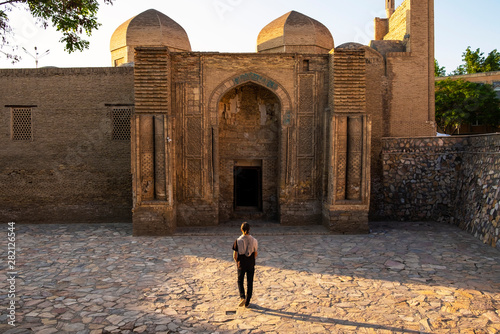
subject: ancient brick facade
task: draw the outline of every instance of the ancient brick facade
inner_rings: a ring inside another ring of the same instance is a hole
[[[0,79],[2,86],[0,93],[0,156],[0,221],[16,221],[20,223],[124,222],[131,221],[131,211],[130,134],[128,125],[134,102],[133,89],[133,68],[102,68],[50,69],[0,70]],[[32,135],[28,138],[14,139],[15,123],[12,117],[16,109],[31,110],[31,117],[27,119]],[[125,127],[120,123],[125,117]]]
[[[149,64],[142,60],[147,59],[150,52],[163,52],[163,57],[168,58],[171,69],[172,98],[169,122],[175,130],[168,145],[174,151],[175,197],[176,225],[208,225],[229,220],[249,217],[265,219],[278,219],[284,224],[321,223],[322,181],[324,166],[322,141],[324,113],[328,105],[328,92],[329,56],[308,55],[309,68],[303,69],[303,56],[292,54],[286,55],[244,54],[170,53],[165,49],[138,49],[136,56],[136,82],[141,82],[141,78],[150,76],[141,69]],[[260,183],[256,205],[237,207],[237,171],[244,172],[255,168],[258,178],[254,181]],[[149,91],[155,96],[154,89],[142,89],[136,85],[136,94]],[[298,104],[294,105],[290,92],[299,95]],[[153,69],[161,65],[159,61],[152,68],[151,73],[159,73]],[[142,113],[138,104],[136,114]]]
[[[131,144],[125,149],[122,142],[105,141],[107,131],[121,133],[105,127],[90,133],[101,140],[86,151],[84,163],[66,166],[69,181],[79,183],[72,189],[58,189],[63,186],[52,179],[46,182],[65,200],[69,211],[53,209],[54,217],[72,212],[74,217],[106,217],[114,221],[130,217],[127,208],[131,209],[135,235],[162,235],[174,233],[176,226],[209,226],[230,220],[257,219],[275,220],[285,225],[323,223],[336,233],[368,233],[368,218],[377,215],[377,204],[383,199],[382,138],[402,135],[420,136],[434,134],[433,112],[433,1],[406,0],[397,10],[388,0],[390,19],[378,19],[377,40],[370,46],[347,43],[334,48],[332,35],[322,24],[297,12],[290,12],[266,26],[258,37],[258,49],[262,52],[235,54],[191,52],[186,33],[172,20],[155,10],[140,14],[118,28],[112,39],[113,64],[128,63],[128,67],[109,69],[3,71],[3,81],[22,76],[28,85],[13,80],[11,90],[2,95],[5,155],[12,163],[2,169],[2,177],[9,179],[17,160],[31,159],[33,174],[45,169],[38,165],[45,155],[60,150],[72,151],[91,127],[122,107],[131,109]],[[5,218],[21,220],[36,209],[32,204],[50,194],[46,204],[50,207],[52,192],[31,193],[15,205],[5,188],[0,197],[6,203]],[[22,136],[28,136],[27,142],[19,143],[9,134],[9,125]],[[49,123],[64,132],[38,137],[39,131],[50,131]],[[23,123],[31,116],[33,107],[33,138]],[[120,188],[102,185],[103,179],[126,185]],[[27,213],[11,217],[8,210],[20,212],[29,207]],[[21,176],[10,183],[26,182],[27,177]],[[88,184],[92,190],[85,194],[81,184]],[[70,110],[51,117],[53,110]],[[123,124],[124,115],[110,123]],[[131,160],[123,160],[122,152],[130,154]],[[19,152],[19,145],[26,145],[29,149]],[[97,169],[104,156],[108,161]],[[67,193],[79,189],[78,196]],[[46,215],[38,221],[50,221]],[[142,46],[140,33],[145,34]],[[58,106],[45,108],[55,102]]]

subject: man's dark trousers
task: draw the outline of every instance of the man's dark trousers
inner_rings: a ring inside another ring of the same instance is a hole
[[[250,268],[246,269],[238,269],[238,285],[240,296],[241,299],[245,299],[245,305],[249,306],[248,305],[251,299],[253,291],[253,282],[255,270],[255,267]],[[244,281],[244,278],[246,272],[247,280],[247,293],[245,297]]]

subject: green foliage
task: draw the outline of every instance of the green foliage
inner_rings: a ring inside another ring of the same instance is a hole
[[[99,9],[99,0],[0,0],[0,35],[3,37],[0,41],[0,49],[9,49],[8,52],[0,51],[6,56],[14,61],[19,60],[19,56],[15,55],[17,46],[12,40],[12,30],[9,22],[8,15],[13,6],[27,10],[37,21],[44,29],[51,25],[62,34],[60,41],[64,44],[65,50],[69,53],[76,51],[83,51],[89,47],[89,42],[82,37],[84,35],[90,36],[92,32],[98,29],[100,25],[97,20],[97,13]],[[102,0],[106,4],[113,4],[113,0]]]
[[[499,53],[496,49],[489,53],[484,62],[484,68],[485,72],[494,71],[500,71],[500,51]]]
[[[460,75],[478,73],[494,71],[500,71],[500,53],[496,49],[490,52],[487,57],[484,57],[484,53],[480,51],[479,47],[475,52],[471,50],[470,45],[463,54],[462,57],[464,64],[461,65],[451,74],[456,75]]]
[[[472,82],[461,80],[453,80],[449,78],[448,79],[436,82],[436,120],[437,124],[442,131],[454,133],[459,130],[462,124],[477,124],[497,126],[500,124],[500,101],[497,97],[492,85]],[[446,130],[451,129],[451,131]]]
[[[446,72],[445,67],[440,67],[438,62],[435,58],[434,62],[435,66],[435,77],[441,77],[446,76]]]

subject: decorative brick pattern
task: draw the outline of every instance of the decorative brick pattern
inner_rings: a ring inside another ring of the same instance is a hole
[[[187,117],[186,135],[187,143],[187,148],[186,155],[192,157],[201,157],[202,151],[202,121],[201,117]]]
[[[154,141],[155,149],[154,147],[155,155],[154,167],[155,169],[155,199],[161,201],[167,201],[166,176],[166,156],[165,127],[165,115],[154,115]]]
[[[136,48],[134,73],[135,72],[134,82],[135,94],[135,113],[141,113],[145,112],[156,113],[163,112],[170,113],[170,85],[169,56],[167,48]]]
[[[299,114],[310,114],[314,113],[314,105],[315,107],[314,100],[315,76],[312,74],[305,74],[307,75],[301,74],[303,75],[299,75],[299,108],[298,110]]]
[[[362,113],[366,112],[366,68],[365,53],[364,49],[356,50],[351,50],[335,49],[333,56],[334,57],[333,72],[334,77],[333,82],[333,95],[334,113],[341,113],[348,112],[352,113],[358,112]]]
[[[315,148],[314,135],[314,117],[310,116],[299,116],[298,125],[299,123],[298,155],[301,157],[314,157]]]
[[[361,186],[362,180],[362,171],[363,167],[362,163],[363,145],[363,129],[362,118],[358,116],[359,117],[349,117],[348,122],[348,140],[347,147],[348,151],[347,158],[348,158],[347,165],[347,179],[346,200],[355,200],[360,201],[362,198],[362,190]]]
[[[176,224],[176,214],[173,207],[174,199],[171,195],[173,191],[173,168],[172,151],[169,147],[169,133],[172,126],[170,117],[172,112],[171,97],[170,56],[166,47],[151,48],[141,48],[136,48],[134,74],[135,113],[139,115],[139,127],[132,141],[132,170],[134,178],[133,194],[134,200],[133,216],[134,230],[135,235],[148,235],[155,234],[155,230],[160,234],[168,234],[175,230]],[[197,192],[199,188],[191,187],[192,192]],[[196,167],[190,166],[191,171]],[[140,164],[136,167],[139,160]]]
[[[342,201],[346,199],[347,175],[348,134],[347,121],[347,117],[339,116],[335,116],[334,147],[336,160],[333,167],[336,174],[331,181],[334,186],[335,200]]]
[[[201,159],[193,159],[189,158],[187,161],[187,194],[188,198],[200,198],[202,194],[201,189],[202,182],[201,181]]]
[[[143,201],[151,201],[155,199],[155,155],[154,120],[154,116],[148,115],[141,115],[140,118],[139,151],[140,159],[140,171],[138,175],[140,180],[140,199]]]
[[[298,197],[312,198],[314,194],[313,192],[314,188],[313,189],[314,183],[313,174],[315,169],[314,166],[314,158],[299,158],[298,165],[298,173],[300,182],[298,188]]]

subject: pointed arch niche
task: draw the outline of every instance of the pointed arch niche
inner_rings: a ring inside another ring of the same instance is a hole
[[[288,158],[287,153],[288,141],[286,140],[291,117],[291,103],[288,95],[281,86],[271,79],[255,73],[246,73],[230,79],[219,85],[210,98],[210,119],[212,127],[213,150],[212,155],[214,178],[214,200],[218,202],[219,223],[236,219],[254,219],[279,220],[279,193],[286,179]]]

